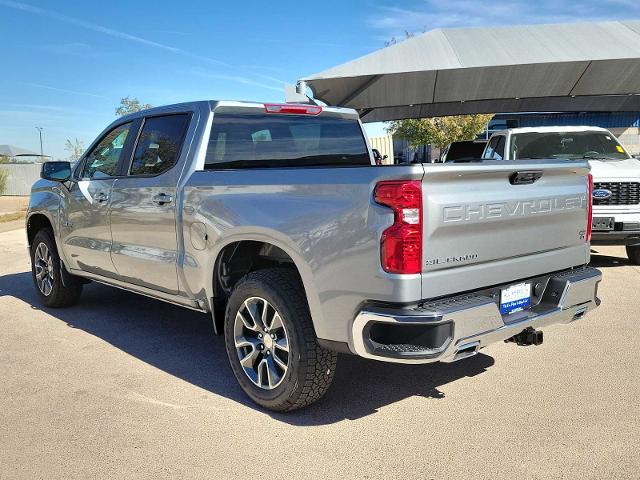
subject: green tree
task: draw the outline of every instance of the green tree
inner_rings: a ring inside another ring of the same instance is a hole
[[[115,111],[116,115],[121,116],[152,108],[152,105],[148,104],[143,104],[136,98],[131,98],[127,97],[121,98],[120,104]]]
[[[425,144],[431,144],[441,149],[450,143],[455,141],[474,140],[478,134],[482,132],[493,115],[489,114],[477,114],[473,115],[467,115],[399,120],[390,122],[387,128],[388,132],[406,140],[413,147]]]
[[[73,142],[68,138],[65,143],[65,149],[69,154],[69,159],[73,161],[78,160],[81,156],[84,151],[85,147],[83,142],[75,138]]]

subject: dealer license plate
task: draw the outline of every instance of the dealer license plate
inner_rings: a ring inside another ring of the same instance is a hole
[[[531,302],[531,283],[522,283],[520,284],[512,285],[501,290],[500,309],[501,314],[508,314],[520,311],[529,306]]]

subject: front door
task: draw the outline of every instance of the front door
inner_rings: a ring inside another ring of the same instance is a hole
[[[178,294],[177,261],[178,251],[176,224],[176,205],[177,185],[180,174],[177,164],[181,152],[183,140],[192,114],[183,113],[150,117],[145,119],[130,165],[115,182],[112,192],[110,208],[111,233],[113,242],[112,259],[121,279],[134,284],[173,294]]]
[[[69,190],[64,192],[63,200],[64,204],[61,210],[60,231],[66,264],[71,269],[77,269],[106,276],[113,276],[115,271],[111,258],[111,236],[109,224],[109,209],[114,181],[119,171],[121,159],[127,155],[123,153],[130,149],[132,142],[130,132],[132,124],[130,122],[111,129],[82,160],[75,180],[71,182]]]

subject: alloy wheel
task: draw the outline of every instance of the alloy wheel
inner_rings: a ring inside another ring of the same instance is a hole
[[[54,280],[53,276],[54,272],[53,260],[48,247],[44,242],[40,242],[35,251],[34,260],[36,283],[41,293],[46,296],[49,296],[53,290]]]
[[[278,311],[265,299],[258,297],[252,297],[245,300],[237,312],[234,323],[234,336],[235,346],[240,363],[247,377],[258,387],[267,390],[273,390],[283,381],[289,366],[289,344],[286,329]]]

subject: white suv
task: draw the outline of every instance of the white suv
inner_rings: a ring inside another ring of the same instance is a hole
[[[593,199],[593,229],[592,244],[625,245],[629,259],[635,264],[640,264],[640,160],[630,156],[620,144],[612,133],[605,129],[596,127],[564,126],[566,127],[534,127],[509,129],[495,133],[490,139],[482,155],[482,159],[505,160],[517,160],[558,158],[563,159],[589,159],[594,180]]]

